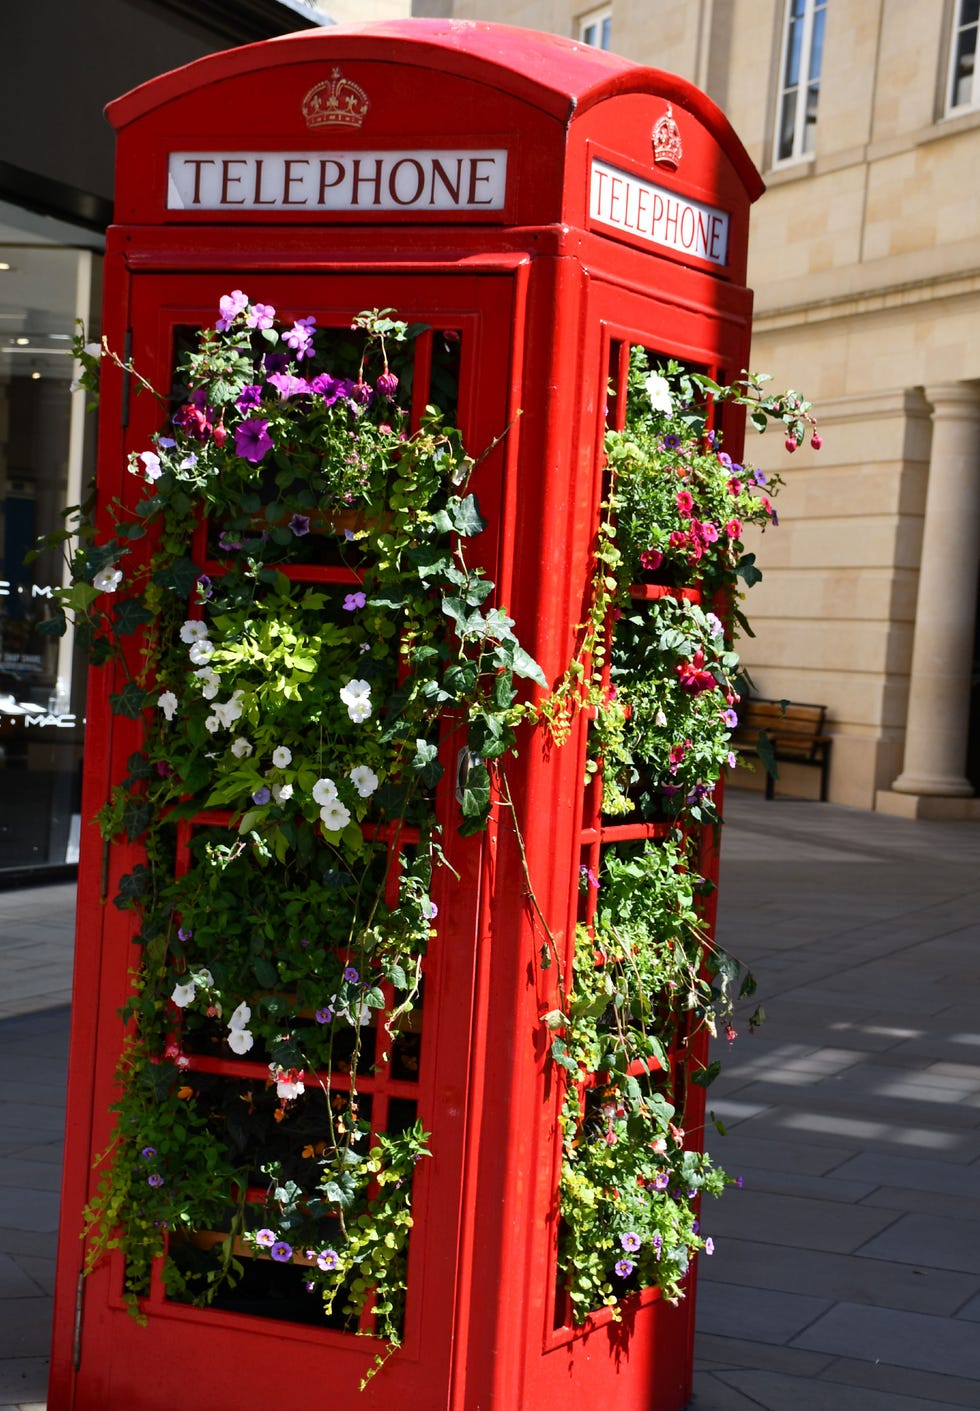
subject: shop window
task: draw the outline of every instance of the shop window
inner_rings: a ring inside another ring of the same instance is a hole
[[[980,0],[958,0],[950,47],[950,63],[946,107],[948,114],[976,107],[980,91],[975,82],[975,67],[978,33],[980,26]]]
[[[612,17],[612,6],[603,6],[578,18],[578,38],[580,42],[606,50],[610,49]]]
[[[783,33],[775,144],[775,158],[777,162],[801,160],[814,152],[827,0],[787,0]]]
[[[77,861],[85,670],[76,662],[71,631],[59,638],[37,631],[52,610],[54,590],[61,586],[66,565],[57,549],[30,558],[36,538],[61,529],[63,510],[81,499],[85,478],[84,464],[93,449],[85,415],[86,393],[71,395],[73,335],[78,318],[88,324],[96,259],[89,251],[24,240],[11,207],[0,204],[0,873]]]

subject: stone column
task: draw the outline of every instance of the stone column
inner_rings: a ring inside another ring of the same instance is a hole
[[[932,438],[913,647],[903,769],[891,788],[898,793],[962,798],[974,794],[965,772],[969,717],[970,684],[980,559],[980,386],[963,382],[926,387],[925,394],[932,407]]]

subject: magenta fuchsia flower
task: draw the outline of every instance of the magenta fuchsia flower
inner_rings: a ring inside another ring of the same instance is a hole
[[[394,398],[398,387],[398,379],[395,374],[386,369],[377,379],[376,384],[376,391],[390,400]]]
[[[235,451],[238,456],[253,464],[258,464],[273,447],[273,443],[268,433],[268,420],[253,418],[238,425],[235,429]]]

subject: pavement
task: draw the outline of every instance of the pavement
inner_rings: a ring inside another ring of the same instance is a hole
[[[718,1045],[724,1073],[708,1091],[708,1106],[728,1133],[708,1135],[714,1156],[743,1183],[702,1212],[716,1252],[701,1261],[693,1411],[938,1411],[980,1406],[980,823],[911,820],[739,790],[729,792],[723,853],[718,940],[754,969],[768,1022],[753,1035],[739,1019],[737,1040]],[[0,893],[0,1411],[44,1411],[64,1105],[74,888],[60,884]]]

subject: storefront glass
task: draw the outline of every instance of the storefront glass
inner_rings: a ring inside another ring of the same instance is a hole
[[[91,473],[93,419],[86,416],[84,392],[72,393],[72,339],[77,318],[89,329],[100,263],[96,251],[54,242],[65,238],[64,226],[47,236],[39,233],[45,222],[0,202],[0,875],[73,863],[77,858],[85,678],[84,666],[74,654],[71,632],[60,638],[38,634],[38,625],[51,611],[52,591],[63,583],[64,556],[51,550],[29,563],[24,560],[38,536],[62,527],[65,507],[79,503]],[[79,231],[80,240],[92,245],[94,237]]]

